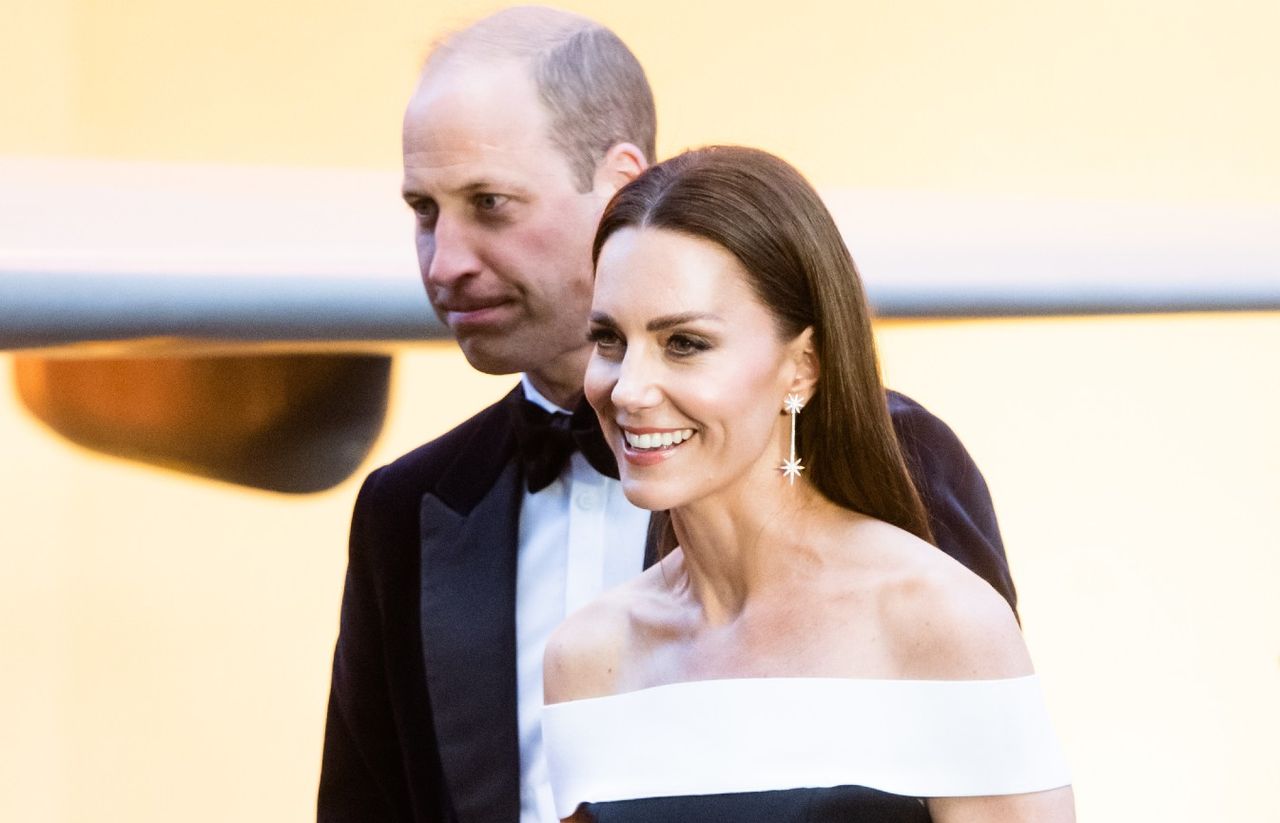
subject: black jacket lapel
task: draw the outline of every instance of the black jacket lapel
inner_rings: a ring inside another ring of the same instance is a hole
[[[466,516],[456,512],[431,493],[423,497],[421,509],[422,545],[422,637],[425,668],[442,766],[459,821],[481,823],[519,819],[519,765],[514,612],[518,510],[520,498],[517,467],[510,463],[490,490]]]
[[[435,490],[422,496],[420,508],[421,564],[421,628],[424,665],[442,769],[457,818],[461,823],[515,823],[519,816],[519,749],[517,715],[515,608],[516,557],[521,493],[512,424],[512,405],[524,401],[519,386],[483,414],[483,420],[457,449]]]

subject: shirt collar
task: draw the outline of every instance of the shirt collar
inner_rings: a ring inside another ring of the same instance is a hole
[[[551,413],[557,413],[572,414],[572,412],[558,406],[548,399],[535,388],[527,374],[522,373],[520,377],[525,399]]]

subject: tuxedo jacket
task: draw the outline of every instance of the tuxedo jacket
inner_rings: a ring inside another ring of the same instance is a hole
[[[517,823],[519,816],[519,754],[517,718],[515,599],[518,513],[522,495],[511,404],[521,401],[520,388],[448,433],[368,475],[354,508],[339,633],[334,658],[318,800],[318,821],[419,821],[423,823]],[[974,463],[949,427],[912,400],[890,391],[888,400],[893,422],[940,547],[987,580],[1014,606],[1015,595],[987,487]]]

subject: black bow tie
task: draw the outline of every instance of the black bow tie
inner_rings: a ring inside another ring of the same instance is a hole
[[[581,451],[590,465],[602,474],[617,479],[618,473],[616,461],[600,430],[597,417],[585,400],[580,402],[572,415],[558,412],[549,412],[536,404],[521,397],[516,397],[513,417],[517,441],[518,457],[522,465],[529,491],[536,493],[551,484],[560,474],[574,451]]]

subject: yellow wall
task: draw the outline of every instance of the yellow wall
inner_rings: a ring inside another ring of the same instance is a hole
[[[984,322],[891,325],[880,333],[888,381],[920,399],[957,429],[990,482],[1020,597],[1024,628],[1071,758],[1081,821],[1175,821],[1275,819],[1274,774],[1280,759],[1280,603],[1273,593],[1280,578],[1280,543],[1273,525],[1280,495],[1280,384],[1271,365],[1280,349],[1280,316],[1255,315]]]
[[[359,476],[324,494],[294,497],[251,491],[96,455],[57,439],[21,409],[12,390],[0,395],[0,432],[7,456],[0,464],[0,559],[0,644],[5,660],[0,689],[0,819],[18,821],[301,821],[313,813],[328,677],[345,563],[345,531]],[[469,415],[513,381],[475,374],[451,345],[426,346],[400,359],[391,419],[373,462],[384,462]],[[11,386],[11,357],[5,356],[3,380]]]
[[[827,188],[850,185],[1103,196],[1276,200],[1280,185],[1280,111],[1272,101],[1280,63],[1271,41],[1280,24],[1280,5],[1268,0],[1055,0],[790,2],[782,15],[773,2],[564,2],[615,27],[645,63],[658,95],[661,153],[711,141],[748,142],[783,153]],[[54,0],[10,5],[0,37],[0,98],[7,101],[0,153],[69,153],[160,160],[394,167],[398,162],[398,119],[426,45],[436,33],[503,4],[473,0],[447,3],[377,0],[369,4],[174,0]]]
[[[956,427],[991,481],[1023,601],[1024,622],[1075,769],[1082,820],[1260,820],[1275,807],[1270,785],[1280,755],[1278,545],[1272,520],[1280,499],[1280,389],[1273,365],[1280,343],[1278,315],[885,324],[880,331],[889,382],[923,401]],[[89,454],[52,436],[0,392],[0,564],[0,819],[53,821],[306,820],[312,813],[327,677],[343,570],[346,521],[357,481],[302,499],[254,493]],[[790,156],[823,187],[868,186],[1153,199],[1267,201],[1280,200],[1280,113],[1272,100],[1280,59],[1267,42],[1280,20],[1273,2],[887,2],[763,4],[666,2],[569,4],[613,24],[644,60],[658,93],[662,152],[713,140],[755,143]],[[395,167],[400,110],[426,42],[443,26],[461,23],[495,3],[346,3],[63,2],[10,4],[0,36],[0,151],[199,162]],[[449,345],[405,349],[397,359],[392,417],[370,465],[387,460],[461,419],[511,383],[474,374]],[[68,203],[68,220],[93,220],[93,203]]]

